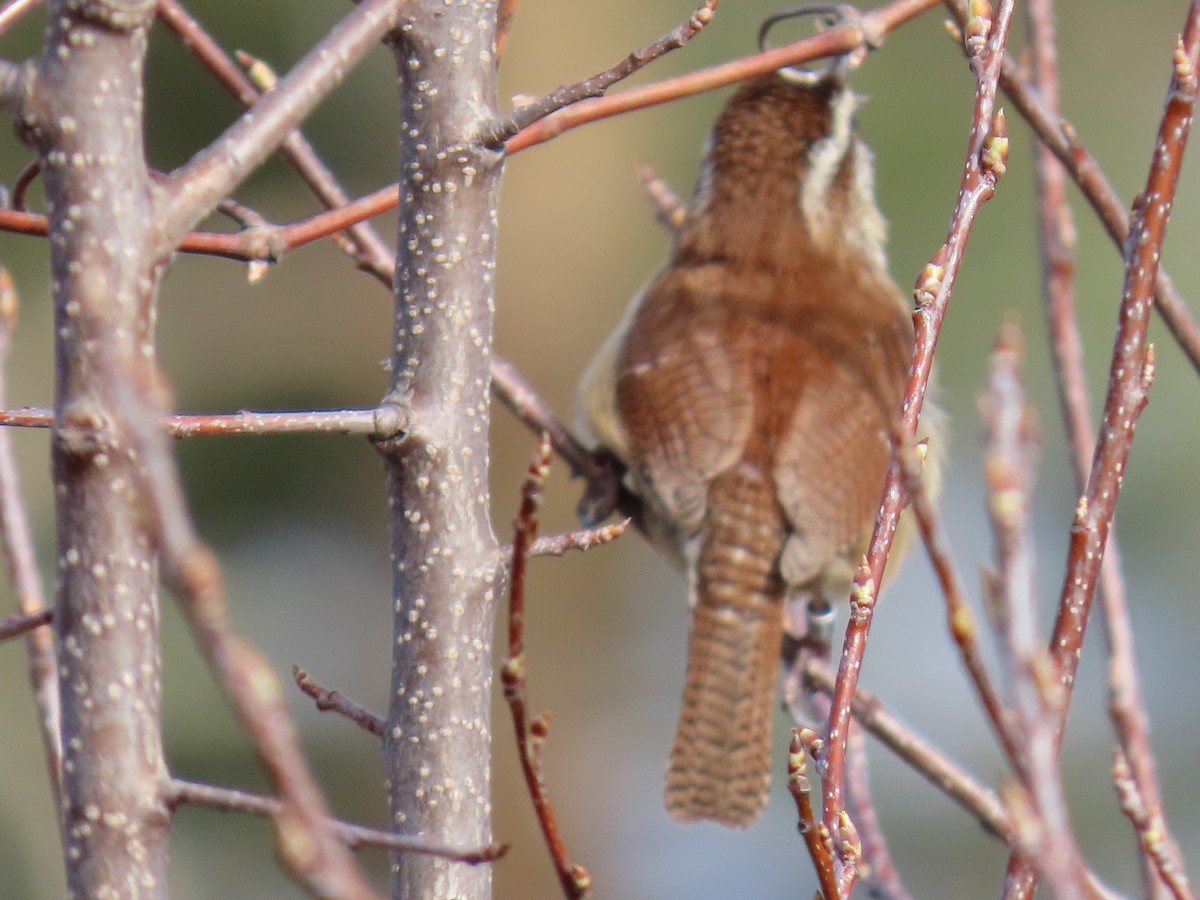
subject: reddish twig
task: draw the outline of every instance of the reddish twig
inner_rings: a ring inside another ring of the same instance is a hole
[[[804,840],[817,875],[822,897],[831,899],[839,896],[837,880],[834,870],[832,841],[827,828],[816,818],[811,800],[811,786],[807,772],[807,759],[814,741],[820,740],[811,729],[794,728],[789,748],[788,763],[788,787],[796,803],[799,830]]]
[[[896,718],[875,695],[860,689],[856,694],[852,710],[855,720],[899,758],[978,821],[987,832],[1007,840],[1011,832],[1006,811],[995,794]],[[832,696],[836,682],[835,676],[824,661],[810,659],[805,662],[803,675],[807,688]]]
[[[981,204],[991,197],[1006,164],[1007,136],[1002,115],[995,112],[995,90],[1013,12],[1013,0],[1002,0],[993,20],[981,15],[974,16],[967,31],[971,64],[977,83],[972,125],[958,198],[945,242],[921,274],[916,286],[915,349],[903,405],[902,426],[906,434],[914,435],[930,374],[934,349],[973,222]],[[903,502],[900,467],[894,458],[889,467],[880,510],[863,565],[859,567],[852,590],[851,606],[828,728],[829,748],[823,782],[823,815],[826,826],[834,833],[844,813],[843,792],[846,734],[874,607],[876,588],[882,577]]]
[[[410,4],[404,0],[362,0],[305,55],[272,91],[259,97],[251,113],[244,115],[160,186],[162,195],[160,227],[163,253],[173,251],[186,234],[272,152],[294,133],[294,126],[339,83],[349,67],[388,33],[397,22],[402,9]]]
[[[616,95],[584,100],[556,112],[523,129],[505,142],[505,151],[510,154],[552,139],[566,131],[591,122],[726,86],[757,75],[820,58],[845,54],[867,46],[878,46],[890,31],[941,2],[941,0],[894,0],[848,23],[832,28],[812,37],[724,64],[646,86],[628,90]]]
[[[352,850],[370,846],[394,851],[435,856],[470,865],[489,863],[499,859],[507,853],[508,846],[502,844],[471,850],[450,847],[429,841],[423,837],[398,835],[330,818],[329,824],[334,833]],[[283,813],[284,805],[278,798],[261,796],[237,790],[172,779],[167,790],[167,801],[174,809],[184,805],[203,806],[227,812],[237,812],[263,816],[274,819]]]
[[[22,170],[12,188],[10,200],[11,208],[20,211],[26,211],[26,193],[33,182],[41,172],[42,164],[40,159],[34,159]]]
[[[704,0],[703,4],[686,21],[653,43],[628,55],[624,60],[596,75],[572,85],[561,87],[540,99],[520,107],[512,113],[484,127],[479,137],[480,142],[487,146],[498,147],[521,130],[563,108],[586,99],[603,96],[609,88],[632,75],[660,57],[685,45],[712,21],[719,0]]]
[[[1076,492],[1082,494],[1086,488],[1087,472],[1094,449],[1089,396],[1082,360],[1082,343],[1076,323],[1074,296],[1074,229],[1065,195],[1063,169],[1048,146],[1040,145],[1035,154],[1043,295],[1051,353]],[[1123,747],[1137,746],[1137,775],[1129,775],[1144,786],[1136,791],[1142,799],[1139,810],[1162,808],[1149,741],[1149,732],[1135,658],[1124,585],[1121,577],[1116,535],[1112,533],[1100,572],[1103,620],[1109,651],[1110,704],[1120,734],[1124,721],[1132,736],[1120,738]],[[1056,116],[1058,110],[1058,81],[1052,0],[1031,0],[1028,8],[1031,56],[1031,79],[1047,110]],[[1142,840],[1143,879],[1148,897],[1156,894],[1160,861],[1151,862],[1146,842]],[[1120,716],[1114,715],[1120,697],[1130,711]],[[1142,819],[1133,822],[1140,835]],[[1157,297],[1164,296],[1161,279]],[[1127,757],[1122,753],[1119,759],[1128,766]]]
[[[44,609],[35,613],[13,615],[0,620],[0,641],[4,641],[25,635],[36,629],[49,624],[53,617],[53,609]]]
[[[273,72],[261,62],[239,53],[239,59],[249,73],[244,73],[176,0],[158,0],[159,18],[182,39],[184,44],[218,80],[246,106],[254,105],[263,91],[274,86],[277,80]],[[338,208],[350,205],[350,199],[331,172],[322,162],[299,130],[293,132],[281,143],[280,150],[316,196],[327,207]],[[389,287],[394,267],[394,254],[368,224],[355,222],[344,225],[346,237],[350,244],[341,244],[356,260],[359,266]]]
[[[314,700],[318,710],[336,712],[358,725],[362,729],[378,737],[383,737],[385,729],[384,719],[339,692],[326,689],[312,678],[306,671],[294,665],[292,671],[294,681],[301,691]]]
[[[1146,334],[1163,242],[1198,92],[1197,66],[1200,62],[1200,3],[1193,1],[1174,55],[1174,69],[1145,190],[1135,203],[1131,218],[1122,301],[1103,415],[1086,490],[1077,507],[1052,647],[1062,680],[1070,684],[1077,667],[1077,656],[1057,648],[1077,646],[1082,640],[1137,421],[1145,404],[1154,372],[1154,347],[1147,343]],[[1113,647],[1126,660],[1111,707],[1121,740],[1133,742],[1127,755],[1134,772],[1151,780],[1137,787],[1148,803],[1155,798],[1151,755],[1144,719],[1133,690],[1130,647]],[[1154,838],[1163,842],[1167,855],[1175,857],[1173,878],[1183,871],[1159,808],[1155,811],[1157,830]],[[1129,635],[1112,631],[1113,637],[1124,642]]]
[[[1181,863],[1169,835],[1161,831],[1161,810],[1153,810],[1142,795],[1128,759],[1120,746],[1114,750],[1114,758],[1112,780],[1123,811],[1133,824],[1136,832],[1141,840],[1142,853],[1152,865],[1152,871],[1162,878],[1162,882],[1176,900],[1194,897],[1187,874],[1181,867]],[[1155,885],[1150,888],[1156,890],[1163,885]]]
[[[1035,88],[1031,87],[1022,74],[1022,66],[1006,55],[999,82],[1001,89],[1044,146],[1051,151],[1072,178],[1118,248],[1123,248],[1129,232],[1129,217],[1123,202],[1096,161],[1079,140],[1074,128],[1043,101]],[[1196,371],[1200,373],[1200,327],[1175,288],[1166,271],[1160,268],[1155,287],[1155,305],[1175,340]],[[960,26],[965,25],[966,15],[961,0],[947,0]]]
[[[501,679],[512,716],[521,764],[528,790],[544,837],[565,896],[576,899],[585,896],[591,886],[591,876],[583,866],[571,862],[545,787],[540,753],[549,727],[549,713],[543,713],[529,723],[527,708],[526,660],[524,653],[524,599],[525,577],[529,549],[536,535],[538,510],[543,486],[548,473],[552,449],[549,436],[543,433],[523,487],[520,508],[514,523],[509,592],[508,629],[508,654],[501,668]]]

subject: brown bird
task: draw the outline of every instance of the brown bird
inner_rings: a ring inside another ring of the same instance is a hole
[[[732,96],[715,123],[695,195],[677,232],[668,263],[637,298],[584,375],[577,404],[581,430],[627,465],[627,484],[644,501],[646,533],[688,576],[692,611],[684,698],[667,774],[665,802],[672,817],[746,827],[758,818],[766,802],[771,754],[771,726],[783,635],[785,598],[832,599],[847,596],[853,571],[868,539],[881,493],[914,339],[909,304],[888,275],[884,252],[885,224],[874,201],[872,157],[853,129],[856,98],[834,73],[819,77],[787,70],[751,79]]]

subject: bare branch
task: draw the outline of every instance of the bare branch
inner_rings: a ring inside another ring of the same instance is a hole
[[[541,556],[561,556],[572,550],[586,551],[594,547],[612,542],[623,535],[631,523],[631,519],[626,518],[622,521],[603,526],[572,531],[552,536],[539,537],[527,548],[527,556],[531,558]]]
[[[960,189],[945,242],[919,276],[916,288],[915,337],[914,358],[905,393],[902,422],[905,433],[914,435],[932,367],[933,354],[970,231],[980,205],[993,195],[996,182],[1004,170],[1007,148],[1007,135],[1002,116],[995,111],[995,91],[1013,13],[1013,0],[1001,0],[993,19],[977,15],[968,31],[971,67],[976,77],[976,97]],[[900,468],[895,458],[890,463],[880,510],[865,559],[856,576],[851,597],[851,609],[828,726],[829,744],[823,783],[823,815],[825,824],[834,835],[844,812],[843,786],[846,732],[874,606],[876,587],[881,581],[903,503]],[[979,10],[991,8],[980,3]]]
[[[1019,844],[1012,849],[1037,868],[1056,897],[1085,897],[1086,869],[1072,832],[1058,757],[1058,725],[1069,687],[1052,680],[1052,664],[1040,637],[1034,591],[1032,526],[1030,512],[1039,438],[1025,394],[1022,375],[1023,351],[1018,327],[1010,320],[1002,326],[991,361],[987,391],[979,404],[988,439],[984,462],[988,514],[994,536],[996,571],[989,579],[990,606],[1000,635],[1006,678],[1014,699],[1012,711],[1020,741],[1022,782],[1008,796]]]
[[[263,412],[244,410],[231,414],[170,415],[163,418],[163,428],[171,436],[177,438],[235,434],[260,435],[291,433],[331,433],[368,436],[379,439],[395,438],[404,431],[403,410],[391,403],[374,408],[319,411]],[[29,407],[15,410],[0,410],[0,426],[40,428],[52,427],[54,419],[53,411],[44,408]]]
[[[53,611],[49,609],[44,609],[36,613],[14,615],[0,620],[0,641],[8,640],[25,635],[36,629],[49,624],[53,617]]]
[[[892,900],[912,900],[894,863],[871,795],[866,741],[863,728],[856,727],[851,730],[848,740],[846,785],[847,789],[847,802],[855,826],[861,838],[863,862],[863,878],[869,882],[871,896]]]
[[[1006,713],[985,663],[979,646],[976,622],[963,580],[952,557],[947,536],[936,509],[925,488],[916,447],[911,446],[911,439],[897,436],[897,457],[903,476],[903,487],[909,498],[911,510],[941,589],[946,606],[947,628],[959,651],[961,660],[992,729],[1014,771],[1021,774],[1024,766],[1018,738],[1009,725]]]
[[[197,56],[209,71],[246,106],[254,105],[263,91],[277,87],[277,77],[261,62],[239,53],[239,59],[251,74],[245,74],[187,12],[177,0],[158,0],[158,13],[161,20],[182,39],[185,47]],[[331,208],[347,207],[351,200],[300,132],[295,130],[283,140],[280,150],[321,202]],[[360,266],[390,287],[395,256],[369,225],[356,223],[346,226],[346,234],[352,244],[349,249],[356,258]]]
[[[525,128],[505,142],[505,151],[511,154],[551,139],[566,131],[587,123],[729,85],[757,75],[820,58],[845,54],[869,45],[878,45],[890,31],[937,4],[942,0],[894,0],[849,22],[800,41],[717,66],[646,86],[632,89],[613,96],[584,100],[550,115]]]
[[[418,836],[409,837],[372,829],[331,818],[328,826],[352,851],[364,847],[377,847],[398,852],[430,855],[469,865],[477,865],[493,862],[503,857],[508,849],[507,845],[494,845],[475,850],[465,850],[437,844]],[[168,798],[173,809],[185,805],[198,805],[229,812],[237,812],[263,816],[274,819],[283,813],[284,805],[278,798],[268,797],[231,789],[173,779],[169,785]]]
[[[789,748],[788,765],[788,787],[796,803],[799,829],[814,865],[824,898],[838,898],[840,894],[834,869],[832,841],[828,831],[815,815],[811,797],[811,785],[807,772],[807,761],[813,740],[820,740],[810,729],[794,728]]]
[[[655,213],[656,219],[672,235],[682,223],[686,214],[686,206],[669,186],[659,177],[653,168],[647,165],[639,165],[638,172],[644,191]]]
[[[545,786],[541,752],[549,729],[550,715],[546,711],[529,723],[527,707],[526,657],[524,651],[524,594],[528,552],[537,533],[537,514],[545,481],[548,474],[552,448],[548,434],[542,434],[522,488],[520,508],[514,523],[514,537],[511,553],[508,620],[508,654],[500,670],[505,698],[510,708],[525,782],[541,829],[564,894],[568,898],[583,898],[591,888],[591,877],[586,868],[571,861]]]
[[[902,760],[979,822],[986,831],[1007,841],[1012,832],[1006,811],[995,794],[896,718],[875,695],[860,689],[856,694],[853,706],[855,720]],[[807,686],[832,696],[837,680],[824,661],[811,659],[805,662],[803,673]]]
[[[1196,70],[1200,60],[1200,3],[1194,0],[1175,50],[1173,74],[1145,190],[1135,202],[1126,249],[1125,280],[1102,423],[1096,444],[1087,489],[1079,500],[1068,553],[1067,567],[1051,646],[1063,684],[1073,683],[1078,660],[1056,648],[1078,644],[1082,639],[1126,467],[1134,430],[1154,375],[1154,352],[1146,337],[1159,260],[1200,85]],[[1143,801],[1155,805],[1157,794],[1144,710],[1138,694],[1128,630],[1123,626],[1112,629],[1114,665],[1118,672],[1111,710]],[[1173,858],[1173,865],[1158,873],[1169,885],[1184,870],[1158,805],[1151,809],[1163,845],[1153,859]],[[1123,624],[1119,609],[1113,622]]]
[[[38,566],[27,512],[20,490],[18,474],[10,434],[0,430],[0,533],[6,565],[19,610],[26,616],[38,616],[48,612],[44,587]],[[53,635],[47,630],[30,632],[26,640],[28,674],[38,714],[39,731],[56,810],[62,812],[62,740],[58,674]],[[8,271],[0,267],[0,404],[7,392],[7,362],[19,311],[19,299]]]
[[[497,147],[526,127],[560,109],[585,99],[601,96],[613,85],[627,78],[662,56],[685,45],[712,21],[719,0],[705,0],[689,19],[655,42],[630,54],[618,64],[596,75],[570,86],[561,87],[541,99],[522,106],[507,116],[492,123],[483,130],[479,139],[485,146]]]
[[[211,210],[290,135],[299,122],[339,83],[352,65],[397,25],[400,9],[408,4],[407,0],[363,0],[284,77],[277,86],[212,144],[172,176],[162,208],[165,252],[170,252],[192,226]]]
[[[293,678],[299,689],[315,701],[318,711],[335,711],[356,724],[364,730],[378,737],[383,737],[385,724],[383,719],[339,692],[326,689],[312,678],[306,671],[297,666],[293,666]]]
[[[1129,218],[1123,202],[1095,160],[1079,140],[1072,125],[1060,117],[1040,99],[1038,92],[1022,77],[1020,64],[1006,55],[1000,77],[1000,88],[1034,131],[1043,145],[1051,151],[1071,176],[1095,212],[1116,246],[1122,251],[1129,231]],[[1200,327],[1175,289],[1166,271],[1159,268],[1155,289],[1155,305],[1176,341],[1195,369],[1200,373]],[[967,20],[962,0],[950,0],[948,4],[961,25]]]

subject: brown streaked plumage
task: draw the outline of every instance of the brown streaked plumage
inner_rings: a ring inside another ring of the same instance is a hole
[[[666,806],[675,818],[748,826],[761,814],[769,784],[771,725],[782,641],[784,599],[799,594],[832,598],[847,593],[852,569],[869,536],[890,453],[889,426],[898,412],[911,352],[912,328],[907,302],[887,274],[883,250],[884,224],[874,204],[870,155],[852,131],[853,95],[834,77],[812,84],[773,74],[750,80],[730,99],[714,126],[700,181],[666,265],[634,303],[585,375],[578,398],[581,427],[628,466],[630,487],[643,498],[650,539],[689,573],[692,610],[684,699],[667,775]]]

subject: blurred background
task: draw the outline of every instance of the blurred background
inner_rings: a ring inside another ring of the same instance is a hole
[[[634,534],[614,546],[533,564],[527,617],[531,706],[555,711],[546,757],[548,782],[571,854],[593,872],[597,897],[810,897],[815,885],[780,776],[765,818],[746,832],[673,824],[661,807],[662,780],[684,675],[685,585]],[[178,446],[198,525],[227,568],[235,622],[287,676],[293,663],[378,711],[386,709],[390,634],[386,523],[381,465],[366,442],[341,436],[199,438]],[[728,92],[718,92],[583,128],[511,159],[503,189],[496,345],[565,417],[581,368],[665,254],[666,240],[641,196],[634,164],[648,162],[682,194],[690,193],[706,128]],[[292,253],[255,286],[235,262],[181,256],[166,281],[161,304],[161,359],[184,412],[371,406],[383,394],[390,332],[389,295],[326,242]],[[1200,384],[1157,321],[1158,374],[1121,497],[1119,530],[1169,820],[1194,868],[1200,858],[1200,693],[1190,689],[1199,618],[1195,589]],[[1027,335],[1029,389],[1043,426],[1045,447],[1037,502],[1039,586],[1046,622],[1061,581],[1073,501],[1041,322],[1028,132],[1013,114],[1009,173],[979,219],[941,341],[939,400],[951,422],[948,473],[941,505],[961,569],[970,577],[990,553],[982,500],[977,395],[1000,318],[1016,311]],[[937,10],[891,36],[852,79],[866,97],[859,126],[876,153],[879,202],[891,224],[890,267],[905,287],[944,238],[968,130],[973,81]],[[1185,4],[1180,1],[1060,0],[1059,9],[1063,110],[1128,202],[1143,183]],[[861,683],[988,783],[1003,772],[942,623],[942,604],[924,559],[915,552],[882,597]],[[524,0],[504,60],[501,95],[540,94],[606,67],[689,16],[693,2]],[[59,845],[19,644],[0,648],[0,897],[39,900],[63,895]],[[993,896],[1006,858],[970,819],[878,748],[872,748],[874,795],[900,871],[915,897]],[[1084,849],[1101,876],[1120,891],[1138,890],[1134,841],[1113,797],[1100,629],[1091,628],[1066,746],[1067,783]],[[260,790],[266,785],[168,598],[164,601],[165,742],[177,776]],[[178,900],[299,895],[275,867],[265,821],[190,808],[180,813],[172,846],[171,891]],[[315,114],[304,130],[355,196],[394,180],[395,73],[382,47]],[[180,165],[235,118],[239,109],[160,27],[153,36],[148,77],[148,157],[161,170]],[[245,49],[285,72],[345,10],[344,4],[194,0],[187,5],[227,49]],[[338,815],[378,825],[386,815],[375,740],[337,717],[319,714],[297,691],[290,699],[310,758]],[[517,767],[507,710],[497,701],[494,729],[495,836],[514,848],[494,869],[498,898],[554,897],[558,892]],[[51,404],[51,344],[46,242],[0,233],[0,261],[11,270],[22,298],[22,321],[9,366],[9,406]],[[1121,282],[1119,258],[1076,196],[1080,310],[1092,389],[1104,387]],[[635,78],[644,83],[751,52],[758,23],[778,2],[729,0],[705,34]],[[505,541],[534,438],[497,406],[493,426],[493,498],[497,533]],[[1200,212],[1195,163],[1186,167],[1164,260],[1186,298],[1200,294]],[[45,432],[14,436],[46,576],[54,545]],[[236,194],[276,222],[290,221],[316,209],[282,164],[273,161]],[[580,488],[558,467],[548,489],[544,532],[570,529]],[[0,54],[17,59],[37,51],[42,21],[38,13],[0,40]],[[10,185],[31,156],[5,128],[0,137],[0,183]],[[377,883],[387,883],[384,854],[362,851]],[[5,585],[0,614],[14,609]],[[391,241],[390,215],[377,223]]]

